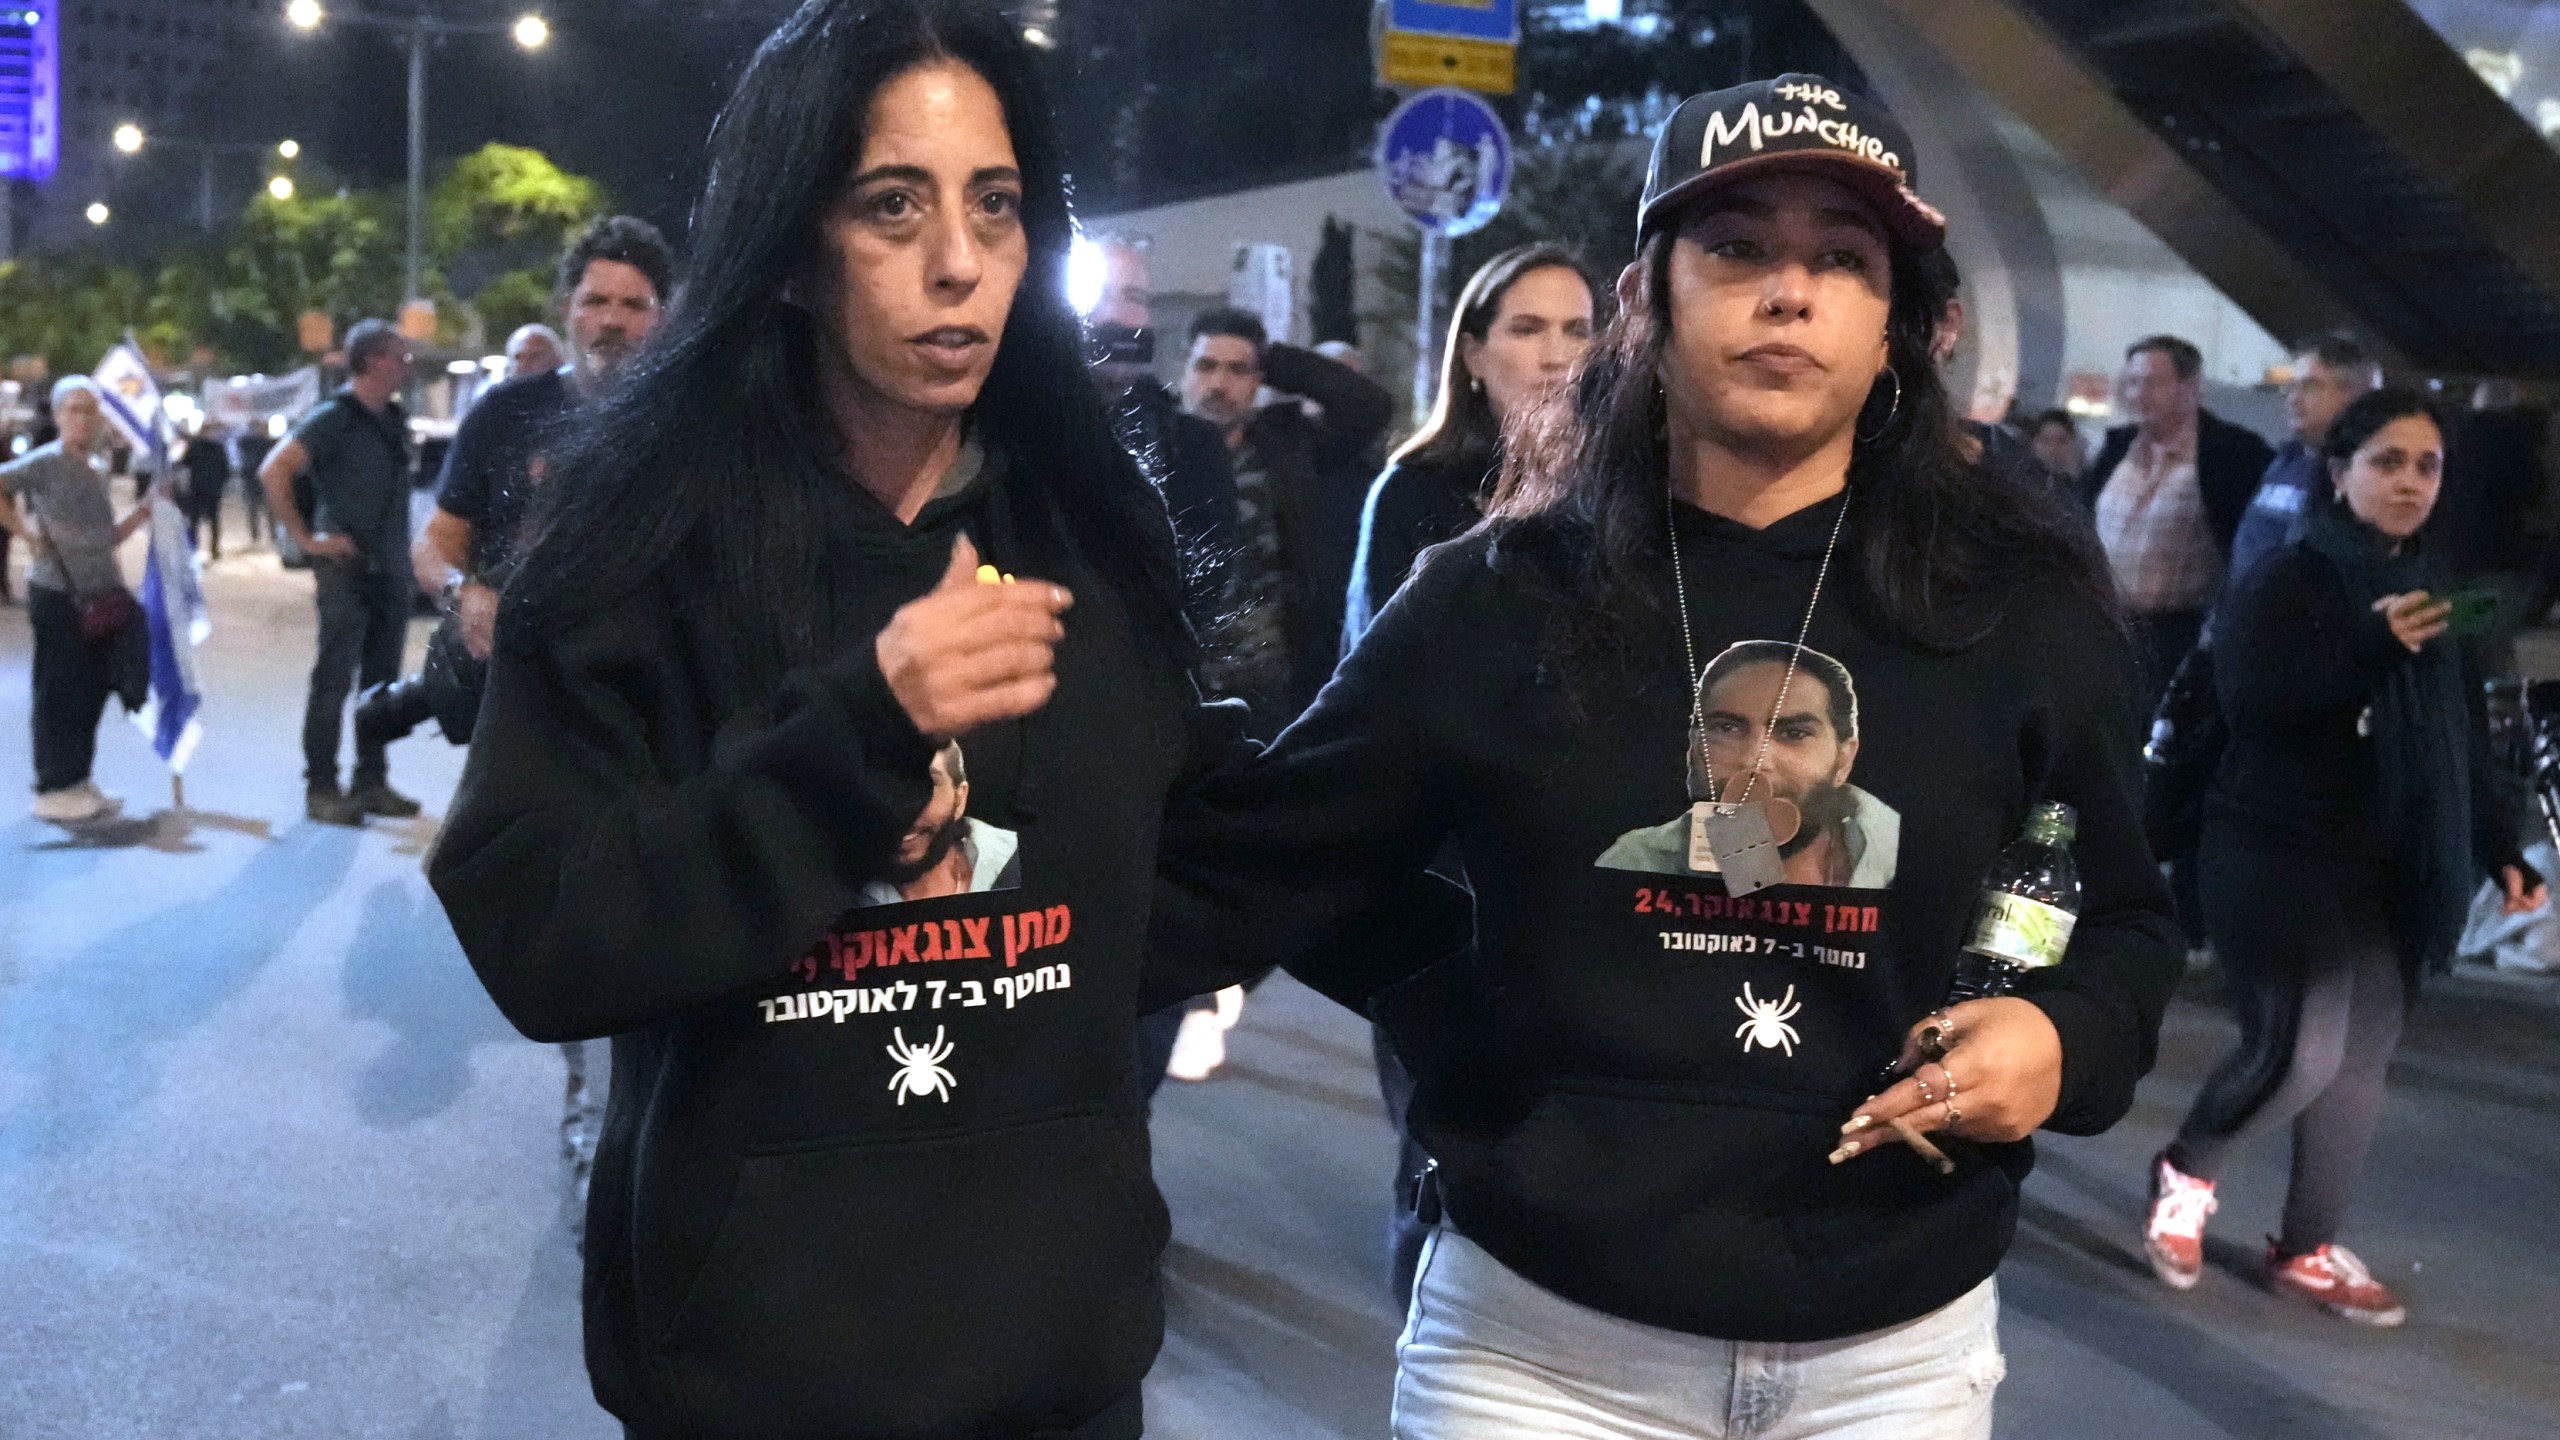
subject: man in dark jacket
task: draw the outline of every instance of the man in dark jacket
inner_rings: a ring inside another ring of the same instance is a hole
[[[339,790],[337,758],[351,680],[369,687],[397,679],[414,591],[408,565],[410,457],[406,417],[396,398],[409,381],[412,359],[407,341],[389,323],[369,319],[350,328],[345,348],[349,382],[269,453],[257,474],[273,512],[291,540],[313,559],[319,624],[318,651],[303,726],[308,816],[323,823],[360,826],[368,814],[402,819],[419,813],[418,803],[388,786],[386,749],[359,736],[351,789]],[[307,470],[313,482],[317,508],[307,521],[295,502],[294,481]]]
[[[1201,547],[1210,533],[1221,533],[1234,519],[1233,471],[1225,440],[1215,425],[1183,411],[1180,402],[1153,372],[1157,337],[1153,325],[1151,276],[1147,244],[1143,237],[1105,236],[1097,241],[1104,265],[1104,287],[1089,318],[1095,350],[1094,370],[1109,395],[1123,443],[1156,478],[1181,524],[1180,540],[1187,550]],[[1205,567],[1195,578],[1191,599],[1196,616],[1206,619],[1220,608]]]
[[[1202,534],[1224,561],[1232,633],[1205,681],[1216,693],[1247,699],[1260,733],[1274,734],[1311,701],[1338,659],[1343,605],[1356,542],[1358,499],[1372,473],[1363,463],[1394,416],[1391,394],[1350,367],[1297,347],[1270,342],[1262,322],[1243,310],[1221,307],[1195,318],[1184,376],[1184,409],[1220,429],[1233,460],[1234,477],[1228,497],[1167,492],[1180,526]],[[1323,418],[1313,420],[1295,400],[1257,406],[1263,388],[1316,402]],[[1224,505],[1225,523],[1201,524]]]
[[[2111,430],[2081,486],[2121,589],[2142,669],[2140,702],[2147,711],[2156,705],[2172,673],[2198,640],[2206,613],[2220,589],[2232,540],[2273,456],[2272,447],[2252,432],[2214,416],[2200,407],[2201,354],[2193,344],[2175,336],[2157,335],[2129,347],[2118,396],[2134,423]]]

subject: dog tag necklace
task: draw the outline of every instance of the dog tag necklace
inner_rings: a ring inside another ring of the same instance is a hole
[[[1691,700],[1684,780],[1691,803],[1688,830],[1688,866],[1692,870],[1720,872],[1730,895],[1743,896],[1784,882],[1783,847],[1795,838],[1802,825],[1802,811],[1793,801],[1777,795],[1754,801],[1767,762],[1776,724],[1781,719],[1845,523],[1850,498],[1845,488],[1784,675],[1749,773],[1717,783],[1706,742],[1702,670],[1697,656],[1686,593],[1676,502],[1668,504],[1670,549]]]

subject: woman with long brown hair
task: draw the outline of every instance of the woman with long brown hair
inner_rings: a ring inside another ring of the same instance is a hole
[[[1481,520],[1501,463],[1504,426],[1558,394],[1592,344],[1598,290],[1572,249],[1544,241],[1505,250],[1480,267],[1461,290],[1446,340],[1436,400],[1421,428],[1389,457],[1365,504],[1346,611],[1344,638],[1347,651],[1409,574],[1422,550],[1455,537]]]

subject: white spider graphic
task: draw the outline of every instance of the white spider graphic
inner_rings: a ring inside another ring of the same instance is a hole
[[[938,1027],[931,1047],[914,1047],[904,1040],[902,1030],[893,1027],[894,1044],[883,1048],[899,1067],[888,1083],[888,1088],[897,1093],[897,1104],[902,1107],[910,1096],[932,1096],[947,1103],[950,1089],[956,1087],[956,1079],[941,1064],[953,1053],[953,1047],[945,1040],[943,1027]]]
[[[1794,987],[1790,984],[1781,1000],[1774,1002],[1763,1001],[1754,997],[1750,983],[1746,981],[1736,1002],[1737,1007],[1747,1018],[1734,1034],[1742,1041],[1746,1054],[1755,1047],[1778,1049],[1791,1058],[1793,1045],[1801,1039],[1797,1031],[1785,1022],[1803,1008],[1794,998]]]

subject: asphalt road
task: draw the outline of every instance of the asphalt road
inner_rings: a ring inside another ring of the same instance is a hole
[[[234,1439],[575,1440],[619,1433],[588,1397],[576,1338],[576,1272],[558,1144],[559,1054],[515,1037],[480,992],[424,884],[419,860],[459,769],[459,753],[428,737],[395,750],[394,780],[429,803],[430,820],[349,833],[300,820],[296,720],[310,643],[307,582],[256,554],[214,567],[206,742],[187,779],[193,819],[166,816],[166,777],[127,725],[110,720],[98,778],[127,797],[130,821],[77,836],[0,812],[0,1436],[12,1440]],[[2363,1332],[2268,1295],[2254,1282],[2254,1253],[2281,1200],[2283,1145],[2265,1144],[2230,1175],[2204,1286],[2174,1297],[2150,1281],[2134,1244],[2143,1168],[2230,1031],[2206,992],[2182,999],[2136,1114],[2110,1137],[2048,1144],[2002,1284],[2010,1374],[2000,1400],[2003,1437],[2308,1440],[2550,1436],[2560,1432],[2560,997],[2550,983],[2472,975],[2436,987],[2412,1023],[2372,1170],[2347,1238],[2410,1302],[2412,1321],[2398,1333]],[[1151,1434],[1183,1440],[1307,1440],[1384,1434],[1397,1318],[1381,1279],[1380,1233],[1391,1152],[1360,1023],[1283,979],[1253,997],[1226,1069],[1206,1084],[1169,1086],[1157,1115],[1158,1170],[1177,1221],[1166,1269],[1172,1332],[1149,1388]],[[0,774],[25,776],[28,645],[22,611],[0,611]]]

